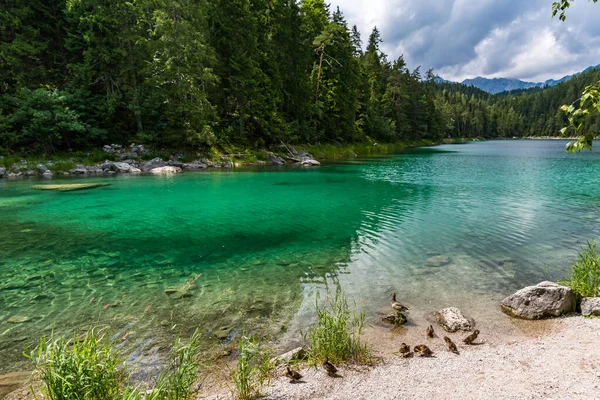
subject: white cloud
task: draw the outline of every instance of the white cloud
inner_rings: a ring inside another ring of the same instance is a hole
[[[591,65],[600,64],[600,5],[577,0],[568,11],[566,23],[551,18],[551,2],[546,0],[372,0],[368,2],[357,0],[332,0],[332,7],[339,6],[344,13],[350,25],[356,24],[359,28],[365,43],[374,25],[378,27],[384,40],[383,50],[393,59],[403,53],[409,66],[413,68],[420,65],[425,69],[432,68],[446,79],[460,80],[477,76],[494,77],[508,77],[536,81],[557,78],[580,71]]]

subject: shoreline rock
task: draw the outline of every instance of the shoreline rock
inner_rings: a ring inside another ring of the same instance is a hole
[[[168,166],[163,166],[165,167],[160,167],[150,170],[150,173],[158,175],[169,175],[178,173],[182,172],[182,169],[178,167]]]
[[[524,319],[534,320],[560,316],[573,310],[573,294],[571,289],[565,286],[559,285],[553,282],[545,281],[533,286],[526,287],[509,296],[502,300],[501,304],[501,308],[503,312],[511,316]]]
[[[467,331],[471,331],[474,327],[474,321],[465,317],[462,313],[461,310],[455,307],[449,307],[433,313],[437,322],[442,328],[448,332],[456,332],[460,330]]]
[[[77,164],[75,168],[68,170],[48,169],[57,165],[52,161],[29,165],[27,160],[23,160],[9,168],[0,167],[0,179],[4,178],[13,180],[28,177],[40,177],[46,179],[51,179],[55,176],[81,176],[86,177],[92,175],[132,174],[139,173],[159,173],[151,171],[158,168],[173,167],[182,170],[168,173],[176,173],[184,171],[199,171],[211,168],[218,169],[232,169],[237,165],[227,156],[222,155],[217,163],[202,157],[185,163],[180,160],[186,155],[180,152],[172,155],[168,161],[158,157],[145,161],[141,160],[140,157],[150,154],[149,150],[142,145],[136,145],[132,143],[129,147],[115,144],[104,145],[102,151],[119,160],[117,161],[106,160],[102,163],[94,165],[87,165]],[[249,165],[266,165],[281,166],[289,164],[294,164],[298,166],[318,166],[322,164],[309,153],[298,153],[293,149],[293,158],[272,152],[266,153],[266,161],[257,161],[249,163]]]
[[[581,312],[583,316],[600,316],[600,297],[584,297],[581,302]]]

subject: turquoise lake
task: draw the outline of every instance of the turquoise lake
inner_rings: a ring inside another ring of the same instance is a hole
[[[21,355],[24,347],[34,346],[41,334],[76,334],[93,326],[110,327],[113,338],[139,359],[156,353],[177,335],[189,335],[196,327],[205,332],[207,340],[217,334],[226,344],[243,331],[267,333],[282,340],[300,340],[299,330],[310,324],[316,294],[339,287],[371,316],[377,314],[393,290],[418,312],[454,305],[488,304],[525,285],[561,277],[587,241],[600,233],[600,152],[565,154],[565,141],[526,141],[493,141],[415,149],[403,153],[327,163],[317,168],[270,168],[187,173],[169,177],[137,176],[55,179],[51,183],[107,182],[111,185],[91,190],[68,192],[36,191],[30,187],[41,180],[0,181],[0,372],[31,368]],[[23,317],[27,322],[9,323],[12,317]]]

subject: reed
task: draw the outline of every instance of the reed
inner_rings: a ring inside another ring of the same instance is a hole
[[[332,363],[341,363],[349,360],[369,364],[373,361],[370,345],[361,342],[360,336],[364,325],[365,316],[363,312],[358,313],[351,311],[347,300],[338,290],[334,297],[329,296],[324,306],[319,306],[318,297],[316,303],[317,325],[305,334],[305,340],[309,341],[310,349],[308,355],[309,363],[315,367],[327,357]]]

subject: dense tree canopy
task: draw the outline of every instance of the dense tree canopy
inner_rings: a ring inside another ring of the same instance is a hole
[[[340,9],[331,10],[324,0],[137,0],[126,2],[115,0],[6,0],[0,19],[0,151],[47,153],[86,149],[109,143],[141,142],[164,148],[252,147],[263,148],[282,143],[342,143],[368,141],[395,141],[449,137],[555,135],[566,122],[565,116],[557,111],[560,104],[571,103],[590,81],[588,74],[548,90],[493,96],[458,85],[435,85],[433,71],[409,70],[402,56],[391,62],[381,49],[382,37],[376,27],[364,41],[356,27],[349,27]],[[597,129],[598,119],[590,119],[585,126]]]

